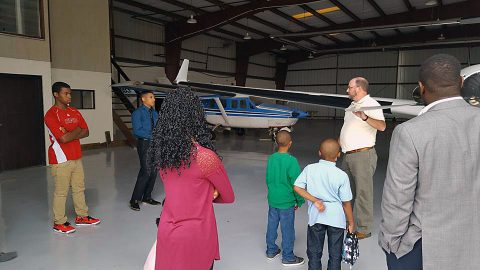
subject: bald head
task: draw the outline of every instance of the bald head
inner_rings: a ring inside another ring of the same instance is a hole
[[[357,101],[361,99],[368,94],[369,84],[367,80],[365,78],[361,77],[355,77],[349,81],[347,92],[349,96],[353,101]]]
[[[285,147],[289,146],[290,142],[292,141],[290,132],[281,130],[283,131],[278,132],[276,136],[276,141],[278,146],[281,147]]]
[[[361,77],[356,77],[355,79],[354,77],[355,84],[360,88],[367,93],[368,93],[369,85],[368,81],[365,78]]]
[[[337,140],[329,138],[322,141],[320,145],[320,151],[319,149],[320,154],[323,159],[331,161],[335,161],[339,155],[340,151],[340,146]]]

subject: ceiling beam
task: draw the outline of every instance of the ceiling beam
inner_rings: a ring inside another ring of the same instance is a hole
[[[132,18],[138,18],[136,19],[144,18],[147,20],[151,21],[153,23],[163,25],[169,22],[169,21],[154,17],[147,15],[142,14],[126,9],[118,7],[112,6],[112,10],[115,11],[127,14],[132,16]]]
[[[293,23],[294,23],[303,28],[309,30],[318,29],[305,23],[289,15],[284,13],[281,11],[277,9],[272,9],[270,11],[279,16]],[[334,37],[330,36],[324,36],[333,42],[336,43],[340,44],[344,43],[344,42]],[[310,40],[306,40],[309,41],[310,43]]]
[[[175,20],[180,21],[186,21],[187,17],[182,16],[172,12],[168,12],[152,6],[141,3],[131,0],[114,0],[116,2],[128,5],[134,7],[152,12],[152,13],[167,16]],[[153,14],[141,14],[134,12],[130,13],[138,18],[146,18],[152,21],[159,22],[164,25],[171,22],[151,16]],[[220,29],[216,32],[219,32],[231,36],[238,39],[238,38],[242,39],[243,36],[224,29]],[[125,9],[122,9],[118,7],[113,7],[115,11],[115,9],[127,13]],[[226,39],[223,36],[222,39]],[[213,36],[217,38],[217,36]],[[256,30],[252,31],[253,32]],[[264,34],[266,33],[261,33]]]
[[[380,16],[386,16],[386,14],[375,1],[376,0],[368,0],[369,4],[373,7]]]
[[[131,0],[114,0],[114,4],[116,2],[124,4],[135,7],[141,9],[150,11],[155,13],[158,14],[170,17],[177,20],[182,20],[186,17],[184,17],[175,13],[166,11],[155,7],[138,2]]]
[[[432,8],[418,9],[413,12],[406,12],[389,15],[382,17],[378,17],[362,20],[361,27],[373,27],[385,25],[390,25],[425,22],[427,20],[449,20],[458,18],[479,17],[480,15],[480,1],[468,1],[460,2],[448,5],[445,5],[443,9],[448,10],[448,12],[441,12],[435,7]],[[348,23],[341,24],[320,28],[316,31],[340,31],[344,29],[352,29],[360,27],[357,22],[350,22]],[[308,33],[308,31],[303,32],[299,32],[299,34]]]
[[[319,13],[315,10],[309,6],[305,4],[301,5],[300,6],[300,7],[309,12],[314,16],[321,20],[330,25],[335,25],[337,24],[330,19],[323,15]],[[362,40],[355,35],[350,33],[351,34],[347,34],[356,41],[358,42]],[[327,35],[326,38],[328,38]]]
[[[337,0],[328,0],[342,10],[345,13],[355,21],[357,22],[360,21],[360,18],[358,17]]]
[[[343,53],[347,53],[363,51],[377,51],[382,50],[386,47],[398,45],[414,44],[417,46],[426,46],[424,47],[432,46],[427,43],[438,42],[440,47],[442,42],[447,42],[452,39],[456,41],[478,39],[480,44],[480,28],[476,25],[462,25],[464,26],[449,27],[445,29],[437,29],[433,31],[423,32],[420,36],[417,31],[416,33],[403,34],[402,36],[390,37],[384,37],[376,40],[376,47],[364,46],[362,48],[361,44],[348,44],[345,46],[329,46],[329,49],[318,50],[320,52],[314,55],[317,57],[326,54]],[[296,54],[292,53],[288,55],[288,60],[290,64],[304,61],[308,59],[306,54]],[[445,34],[446,40],[437,40],[441,33]],[[322,53],[323,50],[326,53]]]
[[[289,32],[289,31],[275,24],[260,18],[259,18],[252,14],[246,18],[248,18],[252,20],[265,25],[280,32],[285,33]],[[235,7],[231,5],[218,0],[204,0],[206,1],[213,4],[220,6],[223,9]]]
[[[198,24],[188,24],[184,21],[167,24],[167,28],[174,34],[171,40],[166,41],[169,42],[186,39],[195,35],[197,35],[222,26],[226,24],[232,24],[240,19],[257,13],[262,11],[284,6],[292,5],[296,5],[309,2],[314,2],[318,0],[277,0],[275,1],[260,1],[250,2],[246,4],[229,8],[211,13],[206,13],[202,11],[204,14],[197,16]],[[180,5],[184,7],[191,6],[186,4],[182,3]],[[179,2],[172,0],[161,0],[168,2]],[[197,11],[201,9],[196,8],[192,9]]]
[[[362,20],[362,27],[372,27],[384,25],[418,22],[422,22],[428,19],[432,19],[432,13],[436,20],[437,16],[440,20],[444,20],[462,17],[476,17],[480,16],[480,1],[471,0],[469,1],[461,2],[448,5],[445,5],[443,9],[448,9],[448,12],[439,13],[437,8],[416,9],[412,12],[405,12],[396,14],[388,15],[384,17],[378,17]],[[345,29],[356,28],[358,27],[358,22],[350,22],[348,23],[338,24],[320,28],[316,31],[333,31]],[[265,43],[265,46],[260,47],[268,51],[278,48],[276,47],[267,47],[269,43]],[[382,39],[383,37],[377,34],[376,39]],[[263,51],[256,50],[256,52],[260,53]],[[297,40],[299,39],[291,38],[293,40]],[[358,46],[359,43],[353,43]]]
[[[409,12],[415,11],[413,10],[416,9],[412,6],[409,0],[403,0],[403,1]]]

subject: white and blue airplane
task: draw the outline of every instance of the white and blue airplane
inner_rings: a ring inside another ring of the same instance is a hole
[[[255,104],[248,96],[229,93],[219,95],[199,95],[205,111],[206,116],[206,120],[212,127],[213,132],[220,127],[227,130],[234,128],[240,136],[245,133],[245,129],[250,128],[268,129],[272,131],[285,127],[291,128],[299,119],[308,117],[308,113],[300,110],[284,106],[273,104]],[[124,94],[132,96],[143,90],[150,90],[154,91],[157,98],[162,99],[167,95],[164,93],[172,90],[162,91],[157,88],[162,88],[175,89],[184,82],[187,82],[188,66],[189,61],[185,59],[175,81],[178,85],[173,85],[144,82],[125,82],[112,85],[112,87],[119,87]],[[192,87],[196,90],[203,92],[211,92],[207,89]]]

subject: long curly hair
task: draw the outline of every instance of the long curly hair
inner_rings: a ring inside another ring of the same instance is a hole
[[[147,160],[151,160],[153,164],[153,168],[160,169],[176,169],[180,174],[180,169],[189,167],[196,154],[196,149],[194,146],[194,140],[202,146],[216,152],[216,150],[211,140],[211,134],[206,122],[204,110],[200,100],[188,87],[180,87],[169,93],[162,103],[157,123],[152,133],[152,138]]]

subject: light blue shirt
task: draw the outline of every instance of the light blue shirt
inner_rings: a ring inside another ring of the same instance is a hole
[[[308,200],[308,210],[309,220],[308,224],[312,226],[317,223],[339,228],[346,228],[346,220],[342,204],[344,202],[352,200],[352,193],[350,187],[349,179],[346,173],[335,166],[335,162],[321,160],[317,163],[311,164],[306,167],[295,181],[294,185],[304,189],[313,196],[323,201],[325,208],[325,212],[319,212],[313,203]]]

